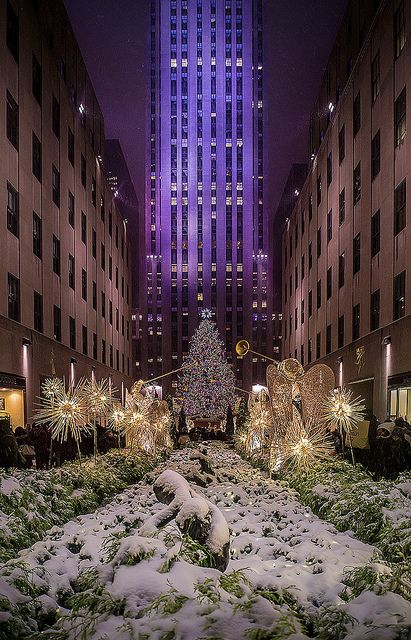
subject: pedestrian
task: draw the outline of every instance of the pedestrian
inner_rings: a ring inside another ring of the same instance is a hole
[[[0,419],[0,467],[8,469],[12,467],[23,468],[27,462],[20,451],[15,435],[11,429],[9,421],[5,419]]]

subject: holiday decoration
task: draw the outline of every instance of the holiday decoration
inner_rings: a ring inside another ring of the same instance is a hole
[[[83,395],[88,414],[89,424],[92,424],[93,435],[94,453],[95,461],[98,452],[97,443],[97,425],[107,419],[113,405],[115,390],[107,379],[103,379],[98,382],[94,378],[86,381],[81,391]]]
[[[234,393],[235,377],[230,365],[226,362],[223,344],[219,337],[215,323],[206,318],[202,320],[191,341],[188,355],[183,362],[186,369],[179,377],[178,391],[182,398],[185,413],[193,417],[224,418],[228,406],[234,406],[235,397]]]
[[[334,450],[329,434],[325,433],[321,424],[316,423],[311,420],[307,420],[304,425],[299,413],[295,412],[292,423],[288,426],[286,437],[279,441],[273,441],[271,446],[270,455],[270,472],[276,471],[281,467],[289,469],[291,471],[306,472],[315,464],[330,458]]]
[[[46,424],[51,427],[51,431],[52,439],[56,439],[61,442],[66,441],[70,433],[76,442],[79,458],[81,461],[80,446],[82,434],[89,431],[87,424],[87,408],[84,394],[85,380],[81,379],[76,386],[70,385],[66,391],[63,381],[57,382],[55,378],[53,382],[46,382],[45,392],[47,396],[40,398],[40,407],[36,412],[36,421],[40,424]]]
[[[325,405],[325,420],[329,425],[332,430],[337,428],[343,433],[350,434],[355,426],[362,420],[366,409],[360,397],[353,398],[353,392],[343,387],[334,390],[330,393]]]

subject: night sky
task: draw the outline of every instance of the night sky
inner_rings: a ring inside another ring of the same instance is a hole
[[[265,0],[265,21],[266,29],[264,45],[266,136],[266,178],[269,182],[266,192],[270,203],[269,210],[275,210],[292,162],[306,162],[309,114],[314,104],[330,52],[348,0]],[[145,54],[148,43],[148,35],[144,20],[144,10],[147,0],[65,0],[66,7],[105,118],[106,136],[120,139],[140,201],[144,195]]]

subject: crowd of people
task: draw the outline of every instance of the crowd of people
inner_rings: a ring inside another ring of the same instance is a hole
[[[32,425],[28,424],[24,427],[19,426],[13,431],[8,420],[0,420],[0,467],[8,469],[12,467],[29,469],[33,468],[44,469],[54,466],[60,466],[63,462],[75,459],[78,454],[77,445],[73,437],[69,435],[66,441],[61,443],[51,438],[51,431],[46,425],[33,423]],[[110,449],[118,446],[118,439],[110,429],[97,425],[97,443],[99,453],[105,453]],[[80,445],[81,455],[86,456],[92,455],[94,447],[92,432],[82,438]]]

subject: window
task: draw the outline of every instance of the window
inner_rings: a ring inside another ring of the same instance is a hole
[[[94,310],[97,310],[97,285],[95,281],[93,281],[92,284],[92,305]]]
[[[345,278],[345,253],[343,252],[339,257],[339,288],[341,288],[344,286]]]
[[[327,243],[329,243],[331,241],[332,237],[332,210],[330,210],[327,215]]]
[[[7,110],[6,123],[7,137],[13,146],[18,150],[19,142],[19,110],[18,106],[16,102],[8,90],[6,95],[7,105]]]
[[[97,253],[97,242],[96,231],[93,227],[92,229],[92,256],[95,260],[96,259]]]
[[[332,152],[330,152],[327,157],[327,187],[329,187],[332,181]]]
[[[54,164],[52,166],[52,193],[53,201],[57,207],[60,207],[60,174]]]
[[[61,342],[61,310],[58,306],[54,305],[53,310],[53,323],[54,335],[54,339],[60,342]]]
[[[380,290],[378,289],[371,294],[370,313],[370,330],[373,331],[379,328],[380,304]]]
[[[360,271],[360,234],[358,234],[354,237],[353,242],[353,274],[355,274]]]
[[[399,57],[405,45],[406,40],[405,23],[405,13],[404,0],[402,0],[399,5],[395,13],[394,18],[394,48],[395,60]]]
[[[40,217],[33,211],[33,252],[38,258],[42,259],[42,221]]]
[[[313,213],[313,199],[312,194],[310,194],[308,202],[308,214],[309,222],[311,222]]]
[[[93,359],[97,360],[97,336],[93,331],[93,343],[92,347],[93,351]]]
[[[82,296],[83,300],[87,301],[87,273],[85,269],[82,269]]]
[[[345,334],[344,321],[344,315],[338,317],[338,349],[342,348],[344,345]]]
[[[375,256],[380,250],[380,209],[371,217],[371,257]]]
[[[52,102],[52,129],[57,138],[59,139],[60,135],[60,105],[57,99],[53,93]]]
[[[68,160],[74,168],[75,152],[75,141],[74,134],[71,129],[72,128],[68,127]]]
[[[17,15],[14,10],[9,0],[7,0],[7,29],[6,36],[7,46],[9,50],[16,62],[20,61],[19,60],[19,23]]]
[[[61,270],[60,261],[60,241],[54,234],[53,236],[53,270],[59,277],[60,275]]]
[[[82,326],[82,351],[83,355],[87,356],[88,354],[88,334],[87,327],[83,325]]]
[[[309,270],[311,270],[313,262],[312,255],[312,242],[309,243],[308,252],[308,256]]]
[[[317,257],[318,259],[321,255],[322,246],[321,239],[322,241],[321,232],[322,231],[321,227],[317,230]]]
[[[317,283],[317,308],[318,310],[321,306],[322,301],[321,298],[321,281],[320,279]]]
[[[359,162],[355,168],[353,172],[353,201],[354,205],[358,203],[361,197],[361,163]]]
[[[356,136],[360,128],[361,124],[361,110],[360,93],[358,93],[354,100],[353,105],[353,133],[354,137]]]
[[[397,235],[405,227],[406,223],[406,180],[404,179],[396,188],[394,194],[394,235]]]
[[[40,64],[37,58],[33,52],[32,59],[32,92],[34,97],[40,106],[42,102],[42,69]]]
[[[372,102],[374,103],[378,96],[380,91],[380,63],[379,50],[373,60],[371,66],[371,90]]]
[[[394,277],[393,298],[393,319],[396,320],[404,316],[405,314],[405,271],[403,271]]]
[[[20,284],[19,279],[12,274],[8,273],[8,317],[12,320],[20,322]]]
[[[401,143],[405,137],[406,133],[406,88],[405,86],[396,100],[394,107],[394,124],[395,146],[398,147]]]
[[[108,276],[110,281],[112,280],[112,256],[109,256],[108,272]]]
[[[9,182],[7,182],[8,201],[7,202],[7,229],[17,237],[19,237],[19,194]]]
[[[301,344],[300,351],[300,361],[303,366],[304,364],[304,358],[305,360],[304,351],[304,344]]]
[[[339,197],[339,225],[343,224],[345,220],[345,188],[340,192]]]
[[[96,181],[94,177],[92,179],[91,189],[91,193],[92,203],[95,208],[96,206]]]
[[[373,181],[380,171],[380,130],[378,130],[372,140],[371,147],[371,177]]]
[[[36,177],[40,183],[42,179],[42,152],[41,143],[33,131],[32,136],[32,171],[35,177]]]
[[[104,272],[105,270],[105,246],[102,242],[101,244],[101,268]]]
[[[82,241],[86,246],[87,242],[87,219],[86,215],[82,210],[81,215],[81,239]]]
[[[75,350],[76,348],[76,323],[75,318],[70,316],[69,319],[69,338],[70,348]]]
[[[339,163],[341,164],[344,159],[345,155],[345,126],[343,125],[340,130],[339,133]]]
[[[109,304],[109,322],[111,326],[113,323],[113,311],[112,302],[110,299]]]
[[[301,260],[301,280],[304,280],[305,274],[305,255],[302,255]]]
[[[304,300],[302,300],[301,307],[301,325],[305,324],[304,323],[305,317],[305,304]]]
[[[75,290],[75,259],[73,255],[69,254],[68,271],[68,277],[69,287],[74,290]]]
[[[87,178],[87,173],[86,160],[83,154],[81,154],[81,181],[84,188],[86,188]]]
[[[102,318],[105,318],[106,316],[106,299],[105,292],[102,291],[101,294],[101,312]]]
[[[313,307],[312,290],[309,290],[308,297],[308,314],[310,318],[312,315]]]
[[[42,298],[41,294],[34,290],[33,301],[33,322],[34,330],[43,333],[43,309]]]
[[[329,267],[327,271],[327,280],[326,284],[327,296],[327,300],[329,300],[331,298],[332,294],[332,267]]]
[[[105,364],[106,364],[106,343],[105,339],[102,339],[102,354],[101,359],[102,357],[102,363]]]
[[[321,176],[320,174],[317,178],[317,206],[319,206],[321,202],[322,189]]]
[[[318,332],[316,335],[316,359],[319,359],[321,356],[321,332]]]
[[[327,355],[331,352],[332,348],[332,327],[330,323],[326,328],[326,353]]]
[[[352,339],[353,341],[357,340],[360,336],[360,304],[358,304],[353,307],[352,324]]]
[[[68,191],[68,221],[71,227],[74,228],[75,224],[75,206],[74,195],[70,192],[72,191]]]

